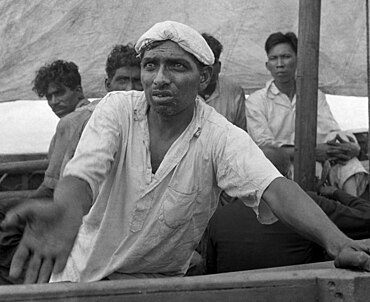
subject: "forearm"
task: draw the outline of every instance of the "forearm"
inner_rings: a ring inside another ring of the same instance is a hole
[[[88,183],[81,179],[71,176],[66,176],[59,181],[57,186],[54,192],[54,202],[65,212],[78,221],[82,223],[82,217],[88,213],[91,207],[92,203],[92,193]]]
[[[294,158],[295,147],[291,145],[282,145],[281,148],[288,154],[291,161],[293,162]]]
[[[262,197],[279,219],[290,226],[302,235],[314,241],[324,247],[332,257],[336,257],[343,246],[350,241],[330,220],[314,201],[294,182],[283,178],[278,178],[273,181],[265,191]]]

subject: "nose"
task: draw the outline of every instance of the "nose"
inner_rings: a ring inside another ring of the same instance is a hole
[[[169,78],[167,72],[167,71],[164,66],[161,66],[158,70],[156,74],[153,82],[155,86],[162,86],[170,83]]]
[[[133,90],[133,83],[131,79],[130,79],[127,84],[126,86],[126,90],[128,91]]]
[[[49,105],[52,106],[57,104],[58,102],[57,97],[55,95],[51,95],[51,97],[49,99]]]
[[[277,66],[281,67],[282,66],[284,65],[284,61],[283,58],[279,57],[277,59]]]

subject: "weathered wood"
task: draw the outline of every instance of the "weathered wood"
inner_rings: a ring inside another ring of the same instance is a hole
[[[47,159],[47,154],[45,153],[22,153],[20,154],[0,154],[0,163],[10,162],[25,161],[32,160]]]
[[[31,173],[37,171],[45,171],[48,165],[48,160],[46,159],[41,159],[39,160],[34,160],[22,161],[12,162],[0,163],[0,175],[7,173],[10,174],[16,174]]]
[[[321,301],[366,301],[370,295],[370,274],[345,270],[335,269],[332,262],[309,265],[292,266],[279,268],[248,271],[204,276],[177,278],[123,280],[119,281],[105,281],[90,283],[63,283],[55,284],[4,286],[0,287],[0,301],[133,301],[142,302],[147,301],[154,302],[165,301],[212,301],[216,302],[220,301],[298,301],[302,302]]]
[[[6,191],[0,192],[0,204],[2,199],[15,198],[26,198],[32,194],[32,193],[36,191],[37,190],[20,190],[18,191]]]
[[[298,43],[297,89],[296,117],[295,128],[295,147],[294,170],[294,179],[304,190],[314,190],[315,170],[315,156],[316,136],[317,114],[318,69],[319,51],[320,23],[321,0],[314,0],[308,1],[304,0],[300,0],[299,5],[299,20]]]
[[[369,12],[370,14],[369,5],[369,0],[366,0],[366,28],[366,44],[367,50],[366,48],[367,60],[367,84],[368,104],[368,128],[370,131],[370,27],[369,18],[370,20]],[[368,150],[370,150],[370,135],[368,138]],[[368,181],[370,185],[370,172],[368,175]],[[370,195],[370,191],[369,189],[369,193]],[[369,194],[369,198],[370,200],[370,196]]]

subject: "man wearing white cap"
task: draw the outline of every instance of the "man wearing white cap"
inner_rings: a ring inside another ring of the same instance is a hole
[[[197,93],[208,84],[212,69],[213,53],[199,33],[187,26],[176,22],[168,21],[156,24],[137,41],[136,48],[141,57],[141,76],[144,92],[111,92],[98,104],[82,136],[74,157],[65,168],[64,177],[59,183],[54,194],[54,203],[25,205],[8,214],[1,226],[9,228],[21,218],[26,224],[23,238],[14,257],[10,274],[16,278],[28,259],[26,282],[48,282],[52,270],[51,281],[85,282],[106,279],[176,276],[182,276],[187,270],[192,254],[217,206],[218,196],[223,189],[230,196],[241,198],[247,206],[252,207],[261,222],[269,223],[276,220],[275,214],[285,222],[325,247],[330,255],[336,258],[336,265],[370,270],[369,241],[357,242],[346,237],[295,183],[284,178],[264,156],[245,131],[234,126],[212,108],[199,100]]]

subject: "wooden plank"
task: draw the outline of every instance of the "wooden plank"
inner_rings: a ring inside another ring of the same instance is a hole
[[[0,154],[0,163],[10,162],[21,161],[36,160],[43,159],[47,159],[47,153],[23,153],[21,154]]]
[[[45,171],[48,165],[49,161],[46,159],[41,159],[39,160],[32,160],[26,161],[10,162],[0,163],[0,175],[5,173],[12,174],[18,174],[29,173],[37,171]]]
[[[147,301],[154,302],[165,301],[212,301],[216,302],[233,301],[298,301],[302,302],[317,301],[353,301],[366,295],[370,297],[370,274],[368,273],[337,269],[333,268],[332,262],[324,264],[321,269],[320,264],[297,266],[211,275],[194,277],[149,279],[137,279],[114,281],[105,281],[90,283],[67,283],[31,285],[2,286],[0,292],[0,301],[133,301],[142,302]]]
[[[300,0],[299,5],[299,23],[298,46],[297,86],[296,114],[295,131],[295,146],[294,169],[294,179],[304,190],[314,190],[315,170],[315,156],[317,117],[317,101],[318,79],[319,44],[320,30],[320,20],[321,0],[314,0],[308,1],[304,0]]]
[[[0,192],[0,204],[2,199],[17,198],[26,198],[36,191],[37,190],[21,190],[19,191],[6,191]]]

